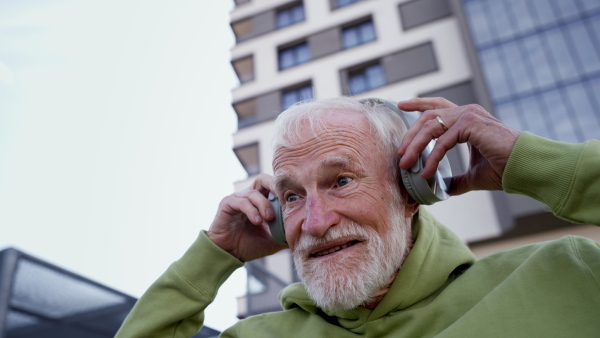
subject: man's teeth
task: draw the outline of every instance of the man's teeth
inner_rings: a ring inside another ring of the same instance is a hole
[[[345,244],[331,248],[328,250],[319,252],[315,254],[315,256],[319,257],[327,255],[335,252],[346,248],[352,245],[352,243],[347,243]]]

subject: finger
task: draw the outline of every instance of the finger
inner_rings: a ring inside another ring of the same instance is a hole
[[[262,193],[257,190],[254,190],[253,193],[249,194],[247,198],[252,202],[252,203],[260,212],[261,217],[265,220],[270,220],[274,218],[275,214],[270,202]]]
[[[401,156],[400,167],[404,169],[410,168],[414,163],[420,154],[425,148],[431,140],[438,138],[446,132],[440,123],[436,118],[441,115],[448,116],[453,112],[445,109],[441,109],[437,110],[424,112],[423,114],[409,131],[403,140],[402,144],[398,151],[399,156]],[[453,119],[444,117],[444,123],[449,129],[453,123]]]
[[[439,137],[436,142],[426,161],[425,166],[422,172],[422,176],[426,178],[433,176],[438,168],[440,163],[448,151],[456,146],[459,142],[459,132],[455,129],[449,130]]]
[[[265,196],[268,196],[268,193],[272,190],[271,186],[272,176],[265,174],[261,174],[256,177],[251,188],[259,191]]]
[[[405,101],[399,102],[398,106],[401,110],[410,111],[422,111],[449,108],[458,106],[446,99],[441,97],[429,97],[427,98],[415,98]]]
[[[409,129],[405,135],[401,144],[398,150],[398,155],[402,157],[405,156],[406,150],[411,147],[414,139],[421,131],[427,123],[430,131],[433,131],[436,136],[434,138],[444,133],[445,131],[441,123],[436,119],[439,117],[443,117],[442,121],[449,129],[453,123],[453,119],[449,119],[448,115],[460,116],[460,109],[456,106],[451,108],[444,108],[424,111],[419,118]],[[412,157],[409,157],[406,161],[412,161]],[[423,147],[420,151],[422,151]]]
[[[254,210],[249,208],[242,210],[246,214],[249,220],[254,224],[261,224],[263,220],[269,220],[274,217],[274,213],[270,203],[263,193],[255,189],[248,189],[232,194],[238,199],[231,203],[231,207],[235,210],[236,209],[235,204],[240,205],[239,209],[241,209],[245,199],[253,206]]]

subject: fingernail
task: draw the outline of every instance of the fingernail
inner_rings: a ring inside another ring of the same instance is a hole
[[[262,217],[261,217],[258,215],[257,215],[254,217],[255,223],[262,223]]]
[[[271,207],[267,207],[266,209],[266,213],[268,218],[273,218],[275,216],[274,211]]]

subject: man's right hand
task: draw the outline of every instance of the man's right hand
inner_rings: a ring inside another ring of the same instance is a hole
[[[208,237],[221,248],[240,260],[245,262],[270,255],[288,246],[286,245],[279,245],[272,238],[266,222],[273,219],[275,215],[267,198],[272,177],[262,173],[256,179],[251,188],[235,193],[224,198],[219,205],[217,213],[207,233]]]

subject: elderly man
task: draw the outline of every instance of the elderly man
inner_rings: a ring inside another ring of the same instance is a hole
[[[410,169],[431,140],[438,139],[421,173],[425,177],[433,176],[446,151],[459,143],[468,143],[472,152],[469,171],[452,178],[451,195],[485,189],[525,194],[546,203],[556,215],[575,222],[600,223],[600,141],[576,145],[550,141],[528,133],[518,133],[475,105],[458,107],[443,99],[414,99],[397,104],[401,110],[424,112],[408,132],[395,112],[385,106],[346,98],[311,102],[292,107],[278,117],[273,166],[274,178],[261,174],[251,188],[224,198],[208,232],[202,232],[192,247],[153,284],[132,311],[117,336],[122,337],[186,337],[194,335],[203,323],[203,312],[228,276],[247,261],[273,254],[286,246],[275,243],[265,222],[274,218],[274,211],[266,197],[270,190],[281,200],[286,239],[302,282],[288,286],[280,295],[283,311],[246,318],[224,332],[222,336],[277,337],[389,337],[586,336],[600,337],[600,244],[582,238],[570,237],[498,253],[476,261],[471,252],[451,232],[440,224],[408,194],[399,177],[399,168]]]

